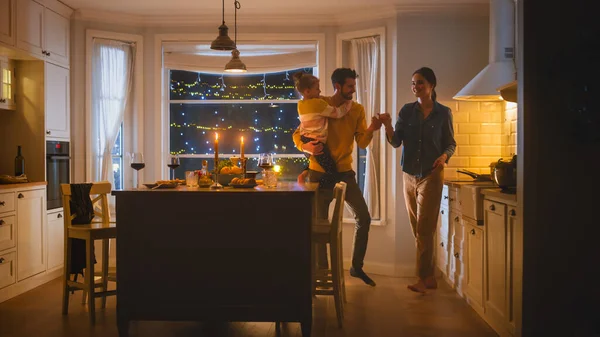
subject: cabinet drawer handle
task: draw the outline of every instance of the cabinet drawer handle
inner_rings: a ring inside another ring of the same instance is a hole
[[[62,218],[63,217],[62,214],[59,213],[57,216],[57,218]]]
[[[441,214],[443,215],[444,214],[444,210],[441,210]]]
[[[4,258],[0,258],[0,264],[4,263],[5,259]]]
[[[446,200],[448,199],[448,196],[446,196],[442,197]]]
[[[456,221],[454,222],[459,222],[459,218],[457,215],[454,220]]]
[[[474,229],[471,229],[470,233],[473,235],[477,234],[476,233]]]
[[[19,192],[18,197],[20,199],[24,198],[24,196],[21,192],[20,194]]]
[[[454,256],[456,258],[460,257],[459,256],[459,253],[455,253]]]
[[[493,205],[490,205],[489,209],[493,211],[495,211],[495,205],[491,204]]]
[[[444,247],[444,243],[442,241],[440,244],[441,247]]]
[[[512,216],[516,216],[516,212],[514,209],[510,211],[510,215]]]
[[[5,206],[5,201],[0,201],[0,206]]]
[[[46,133],[47,135],[51,135],[51,131],[49,130],[47,130]]]

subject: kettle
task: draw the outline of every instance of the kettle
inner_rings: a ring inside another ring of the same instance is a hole
[[[517,176],[516,172],[517,166],[517,157],[515,154],[510,161],[504,161],[501,157],[497,162],[490,164],[491,170],[492,179],[496,185],[498,185],[504,192],[512,188],[515,188],[517,184]]]

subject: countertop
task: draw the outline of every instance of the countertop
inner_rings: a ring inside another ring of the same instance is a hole
[[[444,184],[449,186],[450,187],[459,187],[465,185],[493,185],[493,181],[477,181],[473,179],[444,179]]]
[[[39,182],[32,182],[24,183],[4,184],[0,184],[0,191],[3,190],[14,189],[23,188],[27,188],[37,186],[43,186],[47,185],[47,181],[43,181]]]
[[[517,201],[517,194],[515,193],[516,194],[503,193],[500,188],[489,188],[487,189],[483,189],[482,188],[481,193],[487,196],[492,197],[498,199],[505,200],[508,202],[512,203],[516,203]]]
[[[199,193],[268,193],[291,192],[315,192],[318,188],[318,184],[314,183],[299,184],[295,182],[279,182],[276,188],[267,188],[262,185],[259,185],[252,188],[234,188],[231,186],[227,186],[222,189],[215,190],[208,188],[204,188],[194,187],[196,188],[186,187],[185,185],[174,188],[160,188],[152,190],[145,187],[137,189],[113,190],[111,195],[118,195],[128,193],[168,193],[172,192]]]

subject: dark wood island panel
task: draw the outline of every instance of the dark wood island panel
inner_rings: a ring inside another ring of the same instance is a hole
[[[230,189],[218,190],[178,188],[178,189],[112,191],[116,198],[117,226],[117,312],[119,336],[128,336],[130,320],[195,321],[237,321],[270,322],[285,321],[301,323],[303,336],[310,336],[312,321],[311,270],[311,226],[315,212],[317,186],[313,184],[282,183],[277,189]]]

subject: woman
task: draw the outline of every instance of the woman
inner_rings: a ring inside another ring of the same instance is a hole
[[[402,163],[405,201],[413,233],[416,238],[418,283],[407,286],[411,291],[423,293],[428,289],[437,289],[437,284],[434,274],[434,243],[444,178],[444,167],[454,152],[456,147],[454,135],[451,109],[437,102],[435,88],[437,84],[436,77],[432,69],[424,67],[413,72],[411,89],[417,100],[411,103],[405,104],[400,112],[394,129],[391,124],[391,118],[389,114],[380,114],[380,119],[385,127],[388,142],[396,148],[403,144]]]

